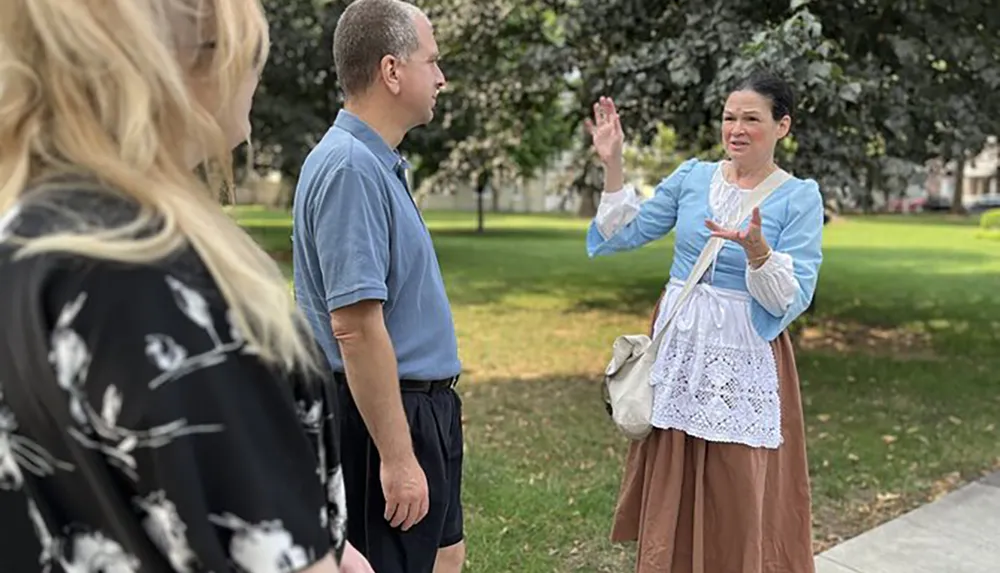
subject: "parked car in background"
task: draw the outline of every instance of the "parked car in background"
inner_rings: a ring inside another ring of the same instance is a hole
[[[923,205],[923,209],[927,211],[946,211],[950,210],[952,206],[952,202],[950,198],[939,195],[929,195]]]
[[[969,213],[981,213],[990,209],[1000,208],[1000,195],[996,194],[986,195],[979,198],[968,207]]]
[[[927,199],[926,197],[894,197],[889,200],[886,207],[888,212],[893,213],[918,213],[924,210]]]

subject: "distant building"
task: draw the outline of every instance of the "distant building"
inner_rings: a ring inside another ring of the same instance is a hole
[[[579,207],[580,197],[569,188],[574,172],[572,168],[572,151],[566,151],[558,156],[547,166],[541,169],[532,178],[501,181],[492,183],[483,193],[483,203],[485,210],[513,213],[575,213]],[[442,192],[431,192],[419,198],[421,208],[428,210],[477,211],[479,200],[471,185],[463,185],[454,190]]]
[[[962,203],[968,209],[976,209],[982,207],[1000,206],[1000,147],[997,137],[991,136],[979,154],[966,161],[963,172],[963,186]],[[929,204],[945,204],[950,205],[954,197],[957,161],[952,161],[946,164],[939,159],[928,163],[928,175],[926,184],[927,200]]]

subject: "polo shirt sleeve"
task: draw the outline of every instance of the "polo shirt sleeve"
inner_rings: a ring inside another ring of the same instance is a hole
[[[313,230],[327,306],[329,312],[366,300],[386,301],[388,291],[386,282],[389,268],[389,206],[383,188],[356,168],[346,166],[332,170],[326,178],[313,206]]]

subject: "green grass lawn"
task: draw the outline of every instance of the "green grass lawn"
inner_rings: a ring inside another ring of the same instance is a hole
[[[467,454],[464,497],[467,506],[468,572],[628,571],[632,550],[606,542],[626,443],[613,429],[600,403],[599,378],[615,335],[643,330],[670,264],[670,238],[631,253],[589,261],[584,250],[585,221],[567,217],[489,215],[486,235],[474,234],[474,214],[428,213],[428,218],[453,306],[465,371],[461,388],[466,408]],[[817,550],[857,534],[1000,464],[1000,242],[978,239],[975,225],[944,218],[880,217],[842,220],[828,226],[816,313],[799,321],[794,329],[807,423]],[[288,220],[284,214],[240,207],[237,217],[288,269]]]

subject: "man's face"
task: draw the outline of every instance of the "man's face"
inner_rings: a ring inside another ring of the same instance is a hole
[[[410,112],[413,126],[428,124],[433,118],[434,108],[438,93],[445,85],[446,81],[443,73],[438,65],[439,52],[430,21],[424,15],[416,15],[414,19],[419,41],[419,48],[399,66],[399,97],[401,105]]]

